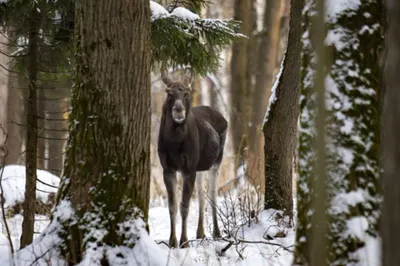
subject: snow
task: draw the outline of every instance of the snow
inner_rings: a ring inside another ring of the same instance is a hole
[[[232,238],[215,241],[211,238],[212,226],[212,218],[210,204],[206,205],[205,220],[205,229],[206,237],[201,240],[195,240],[198,220],[198,200],[194,197],[189,208],[188,225],[188,238],[192,240],[188,249],[171,249],[164,243],[168,242],[170,230],[168,208],[165,201],[151,205],[149,212],[149,223],[150,235],[145,231],[144,222],[140,220],[134,220],[120,224],[120,231],[131,235],[132,240],[135,244],[133,248],[123,247],[100,247],[89,249],[79,266],[92,265],[104,252],[113,265],[194,265],[292,265],[295,236],[295,227],[288,227],[288,219],[277,219],[277,215],[282,213],[272,209],[260,211],[258,215],[258,221],[252,220],[250,225],[239,226],[236,235]],[[67,265],[60,257],[55,249],[62,241],[57,235],[61,223],[74,217],[74,212],[69,201],[64,200],[59,203],[53,214],[55,218],[50,222],[48,217],[36,214],[35,231],[42,234],[35,234],[34,243],[18,251],[21,232],[22,215],[17,215],[7,219],[14,248],[18,250],[11,259],[9,247],[4,226],[0,229],[0,265],[9,265],[14,261],[17,266],[38,265]],[[356,217],[348,221],[346,234],[352,234],[365,240],[366,244],[359,252],[365,252],[365,256],[361,258],[363,265],[378,265],[380,253],[380,241],[365,234],[365,228],[368,224],[364,217]],[[359,190],[344,194],[337,198],[335,204],[342,208],[365,201],[368,196],[366,191]],[[25,169],[21,166],[7,166],[4,177],[15,191],[23,191],[24,183],[10,177],[17,175],[21,176]],[[45,171],[38,171],[38,178],[58,185],[58,178]],[[226,197],[218,197],[218,204],[219,208],[229,205]],[[238,202],[243,198],[243,194],[234,191],[231,200]],[[178,211],[177,220],[177,237],[181,232],[181,219]],[[8,196],[7,203],[17,202],[21,197]],[[101,238],[101,230],[94,229],[93,233],[95,238]],[[222,250],[229,244],[228,240],[236,243],[222,254]],[[220,228],[226,228],[226,219],[219,219]],[[240,208],[234,207],[233,212],[240,213]],[[125,223],[129,224],[130,232],[123,231],[127,227]],[[222,212],[231,212],[231,209],[223,209]],[[274,238],[268,241],[267,236]],[[250,242],[241,244],[239,241]]]
[[[357,9],[361,4],[360,0],[329,0],[325,1],[325,7],[326,17],[329,18],[333,18],[335,17],[342,12],[346,10],[352,9],[353,10]]]
[[[0,170],[0,175],[3,171],[2,181],[1,183],[3,187],[5,202],[5,207],[12,206],[17,203],[21,203],[24,199],[25,187],[25,167],[18,165],[9,165]],[[37,188],[36,195],[38,199],[44,203],[47,203],[49,198],[50,193],[56,193],[57,189],[54,187],[58,187],[60,181],[59,177],[52,174],[46,171],[42,170],[37,170],[37,175],[39,180],[52,186],[49,186],[40,182],[37,182]]]
[[[263,124],[265,124],[268,120],[269,113],[271,108],[272,104],[274,104],[277,99],[276,92],[276,90],[279,84],[281,76],[283,72],[284,67],[285,55],[284,55],[282,59],[281,66],[279,71],[277,75],[274,83],[271,89],[271,95],[269,100],[269,104],[266,111]],[[285,53],[286,55],[286,52]]]
[[[156,2],[152,1],[150,1],[150,6],[152,13],[153,16],[160,16],[165,15],[169,16],[169,12],[162,6]]]
[[[152,17],[154,18],[167,16],[171,16],[171,15],[182,18],[183,19],[192,21],[198,19],[200,19],[199,15],[198,15],[183,7],[178,7],[176,8],[170,13],[161,5],[156,2],[152,1],[150,1],[150,6],[152,13]]]
[[[165,206],[152,207],[149,212],[150,235],[159,245],[164,251],[168,251],[170,255],[169,265],[292,265],[293,253],[284,250],[280,247],[267,244],[268,242],[280,244],[292,251],[295,237],[295,229],[287,227],[287,220],[281,224],[275,220],[276,210],[265,210],[260,213],[258,217],[259,222],[257,224],[253,222],[249,228],[246,224],[239,230],[237,235],[237,239],[244,239],[250,241],[261,241],[266,242],[263,244],[240,243],[238,247],[232,246],[221,256],[220,251],[229,244],[225,240],[215,241],[211,239],[212,229],[212,219],[211,210],[207,204],[205,216],[206,224],[205,230],[206,238],[202,240],[197,240],[190,243],[191,247],[186,249],[169,249],[163,242],[168,243],[170,230],[168,208]],[[198,202],[193,200],[189,209],[188,224],[188,239],[195,239],[198,219]],[[286,237],[267,240],[263,237],[267,235],[274,236],[279,232],[287,233]],[[177,219],[176,234],[180,237],[181,229],[181,220],[178,213]],[[217,204],[222,207],[226,203],[224,198],[220,197]],[[242,253],[243,259],[240,259],[236,249],[240,249],[244,248]],[[220,219],[218,224],[223,228]],[[236,195],[232,197],[237,200],[238,198]]]
[[[189,20],[193,20],[200,19],[200,17],[196,14],[192,12],[185,8],[181,7],[178,7],[174,9],[171,14],[182,18],[185,19]]]
[[[93,265],[92,261],[104,251],[114,265],[121,265],[127,261],[120,258],[121,253],[129,262],[123,265],[211,265],[291,265],[293,258],[293,253],[283,249],[293,250],[296,229],[287,227],[288,220],[280,221],[276,219],[277,210],[268,210],[260,212],[258,216],[258,224],[253,220],[249,228],[246,223],[237,233],[236,240],[249,241],[262,241],[263,243],[237,243],[221,254],[223,248],[228,245],[228,240],[215,241],[211,239],[211,227],[212,221],[210,205],[206,207],[205,220],[207,237],[202,240],[193,240],[190,244],[191,248],[183,249],[170,249],[160,241],[167,241],[170,232],[168,208],[165,203],[149,209],[149,220],[150,236],[145,230],[143,221],[137,219],[130,222],[135,243],[134,248],[120,247],[113,247],[90,249],[79,266]],[[49,218],[41,215],[36,215],[35,232],[42,232],[35,235],[34,243],[18,251],[21,232],[22,214],[7,219],[14,248],[17,252],[11,257],[7,238],[4,226],[1,227],[0,236],[0,265],[9,265],[14,261],[17,266],[38,265],[66,265],[64,261],[60,258],[55,248],[59,245],[61,240],[57,235],[61,222],[67,221],[75,215],[69,201],[61,201],[53,213],[55,219],[49,224]],[[10,177],[16,176],[23,177],[24,167],[20,166],[7,166],[4,177],[9,182],[14,191],[23,191],[24,183]],[[195,239],[198,219],[198,200],[192,199],[188,222],[188,239]],[[38,178],[56,184],[56,177],[45,171],[38,171]],[[277,237],[273,240],[266,240],[265,235],[274,237],[279,232],[283,232],[287,237]],[[22,199],[21,196],[9,196],[6,202],[10,203]],[[178,213],[177,222],[177,235],[180,236],[181,220]],[[218,200],[218,206],[225,204],[225,198],[221,197]],[[241,195],[236,195],[233,199],[238,200]],[[244,259],[241,259],[238,252],[240,252]],[[224,228],[221,221],[219,227]],[[283,246],[271,245],[271,243]],[[122,223],[121,228],[125,228]]]

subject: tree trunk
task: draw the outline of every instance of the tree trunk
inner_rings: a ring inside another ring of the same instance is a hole
[[[31,10],[29,28],[28,43],[28,86],[27,109],[27,133],[26,156],[26,177],[25,194],[23,206],[23,217],[21,241],[21,249],[33,241],[35,213],[36,189],[37,169],[37,130],[38,126],[37,119],[37,73],[38,31],[38,14],[35,6]]]
[[[252,94],[252,110],[251,121],[249,129],[249,148],[248,171],[248,176],[253,183],[264,187],[265,180],[264,161],[264,144],[263,133],[261,129],[262,121],[264,116],[263,114],[268,106],[268,100],[271,94],[271,87],[276,71],[276,65],[279,49],[280,31],[281,11],[282,1],[274,0],[267,0],[265,6],[264,12],[262,33],[259,39],[257,53],[255,60],[255,80],[254,91]]]
[[[383,102],[382,130],[383,134],[383,169],[383,183],[384,189],[383,212],[381,229],[382,235],[382,266],[386,266],[397,265],[400,261],[400,253],[398,249],[400,245],[400,233],[398,229],[400,222],[400,187],[398,182],[400,174],[400,141],[399,137],[400,131],[399,119],[400,115],[400,108],[399,104],[400,94],[400,77],[398,71],[400,68],[400,37],[398,33],[400,26],[400,3],[395,0],[386,0],[386,7],[388,19],[388,24],[386,48],[385,81],[385,92]]]
[[[8,81],[7,85],[8,89],[7,108],[7,141],[6,145],[7,155],[5,159],[5,165],[16,164],[22,164],[22,154],[23,136],[23,132],[25,132],[26,127],[21,125],[25,125],[24,112],[24,108],[25,106],[23,100],[24,95],[23,90],[19,85],[20,77],[14,74],[8,73]],[[9,65],[5,64],[9,69],[13,69],[14,62],[12,60]],[[5,40],[2,42],[7,43]]]
[[[328,239],[327,235],[328,229],[327,202],[327,187],[328,182],[327,178],[326,131],[326,120],[327,116],[325,98],[326,91],[325,84],[325,70],[327,65],[327,54],[325,45],[324,45],[326,29],[325,20],[325,0],[316,0],[316,8],[317,14],[313,19],[313,27],[312,38],[315,49],[316,60],[315,71],[315,82],[314,89],[316,97],[315,103],[316,109],[315,125],[316,133],[314,147],[316,153],[315,166],[315,176],[313,183],[314,192],[312,196],[312,209],[314,212],[312,218],[312,223],[314,227],[312,231],[311,243],[311,249],[310,266],[328,266]]]
[[[231,83],[230,85],[231,103],[230,126],[231,130],[233,151],[237,158],[235,165],[235,173],[237,168],[243,160],[241,155],[245,147],[243,143],[247,141],[248,127],[250,112],[251,79],[250,60],[250,39],[241,39],[234,43],[232,48],[231,69]],[[234,19],[242,21],[240,31],[243,34],[251,38],[253,26],[253,1],[249,0],[236,0],[234,9],[235,9]]]
[[[283,210],[292,217],[293,206],[292,187],[293,157],[296,146],[296,137],[299,108],[298,104],[300,92],[300,86],[299,81],[301,44],[300,39],[302,31],[301,28],[301,14],[303,6],[303,1],[293,0],[291,2],[290,26],[287,50],[282,67],[275,93],[274,99],[271,103],[267,112],[267,118],[263,127],[265,143],[264,149],[265,155],[265,172],[266,176],[265,193],[265,209],[271,208]]]
[[[68,261],[75,264],[81,261],[86,253],[90,257],[94,248],[101,244],[103,250],[117,246],[133,247],[137,241],[135,220],[140,217],[147,221],[149,198],[150,174],[150,124],[151,120],[150,103],[150,66],[151,62],[150,17],[149,1],[145,0],[130,1],[94,0],[81,0],[76,2],[77,52],[77,74],[71,100],[72,110],[70,117],[70,136],[67,148],[63,179],[60,196],[63,201],[69,201],[75,212],[71,218],[74,222],[65,224],[62,236],[66,243],[62,252]],[[92,264],[111,265],[105,251],[99,258],[92,257]],[[124,223],[123,231],[118,227]],[[123,27],[129,20],[129,27]],[[96,234],[99,230],[105,234]]]
[[[252,123],[250,134],[250,147],[251,151],[255,151],[255,148],[258,146],[259,140],[262,136],[261,127],[264,115],[263,114],[268,106],[268,100],[271,94],[271,90],[270,89],[275,75],[277,55],[279,48],[280,32],[281,10],[282,0],[266,0],[263,22],[263,32],[260,38],[257,57],[256,78],[255,89],[253,95],[252,118]]]
[[[59,177],[63,168],[63,149],[65,145],[65,139],[68,135],[66,129],[67,131],[67,125],[66,121],[57,121],[48,121],[46,124],[46,136],[51,137],[51,139],[48,139],[48,171]],[[60,119],[60,115],[65,113],[69,109],[68,104],[66,99],[61,99],[56,101],[48,101],[46,106],[49,112],[49,119]]]
[[[46,120],[43,118],[46,118],[45,111],[45,94],[44,89],[43,87],[39,87],[37,91],[37,112],[38,118],[37,125],[38,123],[37,138],[38,136],[37,145],[37,168],[40,169],[48,169],[44,167],[47,165],[46,161],[48,159],[46,155],[46,144],[45,133],[46,133],[44,129],[45,128]]]
[[[383,11],[381,1],[371,0],[342,9],[333,6],[326,10],[327,14],[325,18],[326,30],[322,38],[312,34],[322,22],[314,20],[316,12],[313,1],[308,1],[303,12],[303,53],[300,107],[301,105],[299,148],[299,179],[297,189],[297,209],[298,215],[295,258],[295,265],[345,265],[354,264],[365,265],[378,263],[367,261],[373,258],[366,256],[367,241],[378,241],[378,228],[381,202],[379,180],[380,169],[379,164],[380,137],[379,132],[379,108],[381,88],[379,58],[383,47],[382,24]],[[327,47],[323,81],[326,90],[324,102],[326,107],[325,132],[326,141],[325,147],[326,159],[325,170],[318,169],[324,164],[319,161],[319,157],[314,148],[317,137],[316,128],[322,128],[315,122],[318,113],[315,90],[316,74],[318,69],[316,51],[318,43],[323,41]],[[321,193],[323,184],[315,185],[324,170],[326,179],[326,196]],[[326,245],[318,243],[313,236],[326,236]],[[315,202],[323,203],[323,199],[327,199],[326,205],[315,207]],[[324,246],[327,246],[326,256],[322,256]],[[354,229],[353,223],[363,225]],[[341,5],[338,3],[330,1],[330,5]],[[359,20],[367,14],[367,20]],[[326,235],[319,230],[327,231]]]
[[[8,95],[8,75],[11,74],[3,69],[0,73],[0,167],[3,167],[5,164],[5,158],[7,154],[7,142],[6,144],[7,136],[7,117]],[[0,64],[3,66],[7,66],[9,58],[5,55],[9,52],[8,41],[6,36],[0,35],[0,51],[5,54],[0,54]]]

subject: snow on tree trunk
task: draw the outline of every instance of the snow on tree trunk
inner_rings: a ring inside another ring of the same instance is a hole
[[[148,0],[133,1],[91,0],[81,0],[76,2],[77,73],[71,99],[72,111],[70,115],[70,137],[67,147],[65,165],[58,210],[65,206],[71,206],[73,211],[66,217],[54,217],[54,221],[60,221],[62,228],[58,235],[65,241],[61,245],[61,253],[68,262],[77,263],[83,260],[88,265],[110,265],[110,261],[117,259],[122,261],[130,255],[123,248],[132,248],[140,240],[144,225],[140,220],[147,220],[149,197],[150,173],[150,82],[151,47],[150,32],[150,9]]]
[[[296,145],[296,135],[299,110],[298,104],[300,92],[299,75],[300,70],[301,36],[301,14],[303,6],[303,1],[291,0],[290,26],[287,49],[282,66],[272,90],[273,92],[264,122],[263,129],[265,141],[264,154],[265,152],[265,208],[271,208],[283,210],[292,217],[293,204],[292,189],[292,179],[293,163]]]
[[[376,238],[378,233],[380,193],[378,178],[380,170],[378,162],[379,152],[379,116],[380,76],[379,57],[383,43],[381,23],[382,9],[381,2],[376,0],[363,1],[361,5],[358,1],[342,1],[328,0],[326,4],[326,18],[328,31],[325,41],[330,50],[330,63],[326,70],[325,84],[326,88],[327,126],[327,174],[329,229],[329,238],[330,242],[328,259],[329,265],[346,265],[359,261],[362,265],[367,256],[366,243]],[[315,176],[315,153],[312,149],[315,138],[315,95],[313,90],[315,78],[315,56],[312,37],[312,22],[315,12],[314,1],[307,1],[303,11],[304,17],[303,23],[304,31],[302,39],[303,46],[301,111],[300,122],[299,157],[298,208],[298,223],[296,240],[295,265],[309,265],[312,251],[310,248],[312,232],[317,224],[311,224],[313,213],[311,202],[314,191],[311,185]]]

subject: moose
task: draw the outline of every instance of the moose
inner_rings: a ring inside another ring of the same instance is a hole
[[[216,200],[218,171],[222,160],[228,125],[227,121],[219,112],[208,106],[198,106],[192,108],[190,99],[191,91],[190,86],[192,75],[186,72],[183,82],[172,81],[165,72],[161,73],[161,78],[166,87],[167,96],[163,104],[158,141],[158,154],[163,171],[164,182],[167,190],[171,230],[170,234],[169,245],[176,248],[178,243],[175,230],[177,210],[177,172],[181,172],[183,181],[182,198],[180,205],[180,212],[182,220],[182,228],[180,242],[180,247],[188,247],[187,240],[187,220],[191,196],[196,182],[199,201],[199,217],[196,235],[198,239],[204,237],[204,215],[205,197],[203,191],[203,181],[205,173],[209,172],[209,192],[211,201],[213,222],[213,238],[220,238],[220,231],[218,226]]]

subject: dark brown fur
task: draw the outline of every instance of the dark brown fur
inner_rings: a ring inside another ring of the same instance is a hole
[[[164,181],[167,188],[171,223],[171,228],[170,245],[176,247],[177,243],[175,233],[175,218],[177,210],[176,195],[176,172],[181,172],[183,177],[183,189],[181,206],[182,226],[181,245],[186,246],[185,242],[187,241],[186,230],[186,222],[189,204],[196,178],[196,172],[201,171],[207,171],[211,169],[216,169],[215,174],[222,160],[228,124],[226,119],[217,111],[207,106],[202,106],[191,108],[190,104],[189,89],[184,84],[167,80],[166,84],[168,96],[163,105],[161,121],[158,142],[158,153],[163,170],[164,176]],[[178,123],[173,119],[172,110],[177,100],[183,104],[186,115],[184,122]],[[219,236],[219,231],[216,219],[216,210],[214,210],[214,236]],[[199,217],[198,238],[204,233],[202,217]]]

